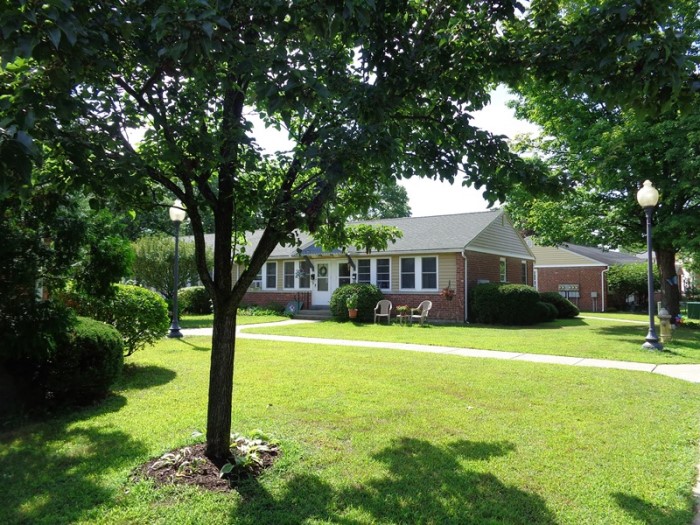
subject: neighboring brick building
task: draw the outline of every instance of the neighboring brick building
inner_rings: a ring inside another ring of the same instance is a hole
[[[335,289],[350,282],[367,282],[377,285],[395,306],[405,304],[414,307],[427,298],[434,303],[429,318],[463,322],[468,320],[468,291],[481,282],[508,282],[533,284],[534,256],[503,210],[474,213],[369,221],[365,224],[393,226],[402,231],[403,236],[385,251],[368,254],[351,248],[344,253],[339,250],[328,252],[317,246],[311,236],[300,233],[300,248],[276,247],[244,299],[245,304],[286,304],[290,301],[298,301],[306,308],[327,306]],[[453,300],[446,300],[439,292],[448,286],[456,292]],[[253,250],[261,232],[255,232],[248,238]]]
[[[535,267],[535,287],[541,292],[558,292],[578,306],[580,310],[589,312],[606,311],[608,304],[607,272],[610,266],[622,264],[637,264],[644,261],[633,255],[567,243],[554,247],[537,246],[528,237],[527,242],[536,258]]]

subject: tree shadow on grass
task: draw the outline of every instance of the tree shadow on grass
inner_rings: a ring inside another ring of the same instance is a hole
[[[180,343],[190,347],[191,350],[199,351],[203,351],[210,352],[211,350],[211,339],[208,339],[206,343],[201,345],[199,344],[194,344],[186,339],[179,340]]]
[[[139,390],[166,384],[175,379],[177,375],[175,371],[155,365],[141,365],[132,363],[125,364],[120,378],[115,388],[119,390]]]
[[[532,525],[553,525],[557,522],[540,497],[504,483],[492,474],[470,470],[461,464],[463,460],[486,461],[493,457],[505,455],[514,449],[513,444],[459,441],[443,446],[437,446],[427,441],[404,437],[372,457],[386,466],[388,471],[384,476],[338,490],[318,477],[310,474],[295,476],[287,483],[279,497],[274,497],[254,480],[240,488],[244,501],[230,521],[247,525],[258,524],[300,524],[312,519],[350,525],[370,522],[389,523],[478,525],[485,524]]]
[[[688,500],[687,510],[671,510],[656,506],[636,496],[617,492],[614,496],[619,506],[635,519],[641,523],[648,525],[686,525],[692,522],[693,518],[693,510],[694,502],[693,498],[689,495]]]
[[[124,468],[133,463],[134,458],[146,454],[146,447],[123,432],[111,429],[70,427],[77,421],[105,412],[118,410],[126,404],[122,396],[111,396],[97,409],[88,409],[75,412],[72,417],[42,424],[39,431],[32,425],[6,433],[0,434],[0,478],[3,488],[0,492],[0,524],[29,523],[64,524],[73,523],[83,518],[85,512],[112,499],[115,493],[108,487],[100,485],[99,480],[106,471]]]

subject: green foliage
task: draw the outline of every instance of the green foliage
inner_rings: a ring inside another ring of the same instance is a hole
[[[474,293],[473,309],[477,322],[488,324],[519,325],[528,325],[548,320],[552,311],[541,303],[539,293],[533,288],[527,285],[515,284],[488,283],[479,285],[475,288]]]
[[[357,309],[358,307],[358,295],[356,294],[351,294],[347,296],[346,301],[346,305],[348,309]]]
[[[0,331],[3,335],[0,347],[0,361],[20,361],[24,359],[30,359],[36,362],[41,362],[47,359],[56,349],[59,344],[67,335],[75,323],[75,314],[58,301],[18,301],[13,304],[0,309]]]
[[[230,456],[227,462],[220,468],[220,477],[228,479],[231,483],[239,481],[259,472],[266,466],[264,461],[266,457],[278,455],[279,447],[276,443],[271,443],[267,437],[263,435],[260,431],[256,431],[250,438],[245,437],[238,434],[232,434],[231,439]]]
[[[573,318],[579,315],[579,309],[570,301],[557,292],[541,292],[540,297],[541,301],[552,305],[556,308],[557,312],[556,318],[564,319]]]
[[[163,298],[155,292],[138,286],[120,284],[115,286],[113,296],[106,300],[101,300],[83,296],[72,296],[74,308],[82,315],[89,316],[109,324],[116,328],[122,336],[124,345],[125,356],[129,356],[146,345],[153,344],[166,334],[169,324],[167,304]]]
[[[553,304],[549,302],[543,301],[539,301],[536,305],[538,311],[537,318],[539,318],[546,322],[553,321],[558,318],[559,314],[557,307]]]
[[[153,235],[140,238],[134,244],[135,257],[132,267],[132,278],[139,285],[155,289],[166,298],[171,299],[173,295],[175,244],[173,236]],[[179,281],[177,288],[181,289],[199,280],[199,276],[195,256],[195,248],[194,243],[180,239],[178,250],[179,254],[178,271]],[[207,266],[211,268],[213,264],[212,252],[208,249],[206,253]]]
[[[121,373],[124,356],[122,338],[119,332],[113,327],[92,319],[78,317],[78,321],[66,339],[60,343],[49,359],[42,367],[43,387],[53,401],[63,404],[87,404],[104,397]]]
[[[180,312],[184,314],[210,314],[212,311],[211,299],[206,289],[202,286],[194,286],[180,289],[178,292],[178,304]]]
[[[624,306],[626,298],[630,295],[635,295],[639,298],[646,298],[648,291],[648,267],[647,263],[638,263],[640,264],[617,265],[611,266],[607,273],[607,279],[609,291],[617,297],[614,298],[617,306]],[[659,287],[660,281],[658,269],[654,267],[654,288],[656,291]]]
[[[337,288],[332,294],[330,302],[330,309],[332,314],[336,319],[343,320],[348,320],[348,299],[353,296],[357,298],[356,303],[358,311],[357,321],[368,322],[372,321],[376,303],[384,297],[380,289],[374,285],[363,283],[353,283]]]

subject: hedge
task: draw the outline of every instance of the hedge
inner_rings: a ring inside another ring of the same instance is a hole
[[[557,292],[542,292],[540,295],[540,300],[553,305],[557,310],[557,318],[573,318],[579,315],[579,309],[567,299]]]
[[[489,283],[479,285],[474,289],[473,310],[477,322],[487,324],[520,325],[527,325],[545,321],[550,319],[553,313],[540,299],[539,293],[532,287],[520,284]]]

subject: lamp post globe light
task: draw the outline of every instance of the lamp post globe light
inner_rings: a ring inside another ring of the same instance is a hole
[[[169,330],[168,337],[173,338],[181,338],[183,335],[180,330],[178,315],[178,295],[179,273],[179,229],[181,224],[186,218],[186,212],[180,200],[176,199],[173,204],[169,209],[169,216],[175,227],[175,248],[174,271],[173,309],[173,315],[171,325]]]
[[[644,210],[646,215],[647,262],[648,261],[647,275],[648,283],[648,305],[649,327],[645,342],[642,346],[644,349],[655,350],[662,350],[664,346],[660,343],[655,331],[654,322],[654,284],[652,258],[652,229],[651,227],[653,211],[658,202],[659,194],[650,181],[646,180],[637,194],[637,201]]]

